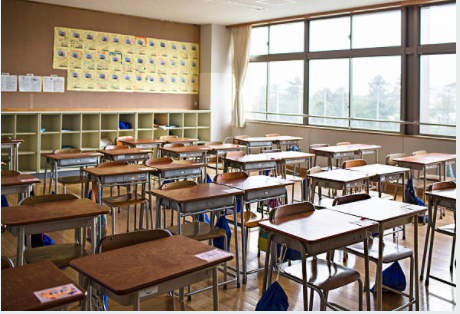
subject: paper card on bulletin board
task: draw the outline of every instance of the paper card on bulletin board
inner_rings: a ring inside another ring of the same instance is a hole
[[[132,92],[133,90],[133,78],[134,74],[132,73],[123,73],[121,80],[121,90],[129,92]]]
[[[53,68],[56,69],[67,69],[68,67],[68,48],[62,47],[55,47],[54,49],[53,62]]]
[[[189,55],[191,59],[198,60],[199,58],[199,48],[198,44],[193,44],[193,42],[190,46]]]
[[[87,69],[83,70],[82,84],[82,88],[81,89],[85,91],[92,91],[96,90],[96,71],[94,70],[85,70]]]
[[[158,57],[157,69],[157,73],[160,75],[167,75],[168,73],[168,59],[166,58],[160,57],[159,59]]]
[[[158,52],[158,56],[161,57],[168,57],[168,41],[164,40],[159,40],[158,43],[158,49],[157,47]]]
[[[188,90],[189,86],[188,81],[188,76],[178,76],[178,91],[181,93],[186,93],[190,90]]]
[[[199,65],[198,61],[193,60],[190,62],[190,66],[191,72],[190,70],[190,75],[198,76],[199,74]]]
[[[179,46],[179,58],[185,60],[187,60],[189,57],[189,45],[185,43],[180,43]]]
[[[169,75],[169,82],[168,80],[169,88],[169,92],[175,93],[179,92],[178,79],[179,79],[177,75]]]
[[[150,74],[146,76],[145,81],[145,91],[150,92],[156,92],[157,90],[157,77],[154,75]]]
[[[170,58],[168,61],[168,74],[171,75],[178,75],[179,70],[178,67],[178,60],[173,58]]]
[[[121,89],[121,82],[120,84],[121,78],[121,72],[110,72],[109,79],[109,91],[120,91]]]
[[[82,67],[84,69],[89,69],[94,70],[96,69],[97,57],[97,52],[92,50],[83,50],[83,54]]]
[[[135,50],[134,36],[123,35],[123,53],[126,54],[134,54],[136,49]]]
[[[198,77],[196,76],[191,76],[189,79],[190,84],[189,85],[189,91],[192,93],[198,93]]]
[[[64,93],[64,87],[65,81],[64,77],[59,77],[55,76],[45,77],[44,75],[43,80],[43,92],[60,93]]]
[[[158,54],[158,49],[157,51],[158,45],[158,41],[155,39],[151,38],[147,38],[147,55],[149,56],[156,57]]]
[[[125,54],[123,57],[122,64],[122,68],[123,72],[133,72],[134,70],[134,62],[133,58],[134,56],[130,54]]]
[[[81,49],[70,49],[68,55],[69,56],[68,63],[68,69],[80,69],[82,68],[82,64],[83,52]]]
[[[1,91],[4,92],[17,92],[17,82],[18,78],[17,75],[10,75],[7,73],[1,75]]]
[[[189,75],[190,71],[190,64],[188,60],[180,60],[178,63],[178,65],[179,71],[178,71],[180,75]]]
[[[98,32],[97,35],[97,50],[102,51],[109,52],[110,50],[110,36],[108,33],[104,33]]]
[[[170,41],[168,46],[169,50],[168,53],[168,57],[171,58],[177,59],[179,56],[179,43],[177,42]]]
[[[110,59],[109,60],[109,67],[110,71],[121,71],[122,69],[122,54],[117,52],[109,52]]]
[[[109,87],[109,71],[97,71],[96,74],[96,89],[99,91],[108,91]]]
[[[66,28],[59,27],[55,27],[54,43],[55,47],[69,47],[69,42],[70,30]]]
[[[97,54],[97,70],[103,71],[104,70],[108,70],[109,68],[109,53],[105,51],[98,51]]]
[[[157,86],[157,91],[163,93],[165,93],[169,92],[168,83],[168,76],[166,75],[158,75]]]
[[[137,92],[144,92],[144,91],[146,84],[146,78],[145,74],[141,73],[136,73],[134,76],[133,86],[133,90]]]
[[[147,51],[146,45],[147,39],[144,37],[140,37],[136,36],[135,39],[135,53],[139,55],[146,55],[146,49]]]
[[[89,31],[84,31],[83,34],[83,49],[88,50],[96,50],[97,48],[97,32]]]
[[[74,69],[70,70],[69,68],[68,72],[67,81],[67,90],[81,90],[82,86],[82,82],[83,70],[79,69]]]
[[[122,53],[123,51],[122,36],[117,34],[110,34],[110,52],[118,53]]]
[[[26,75],[28,76],[19,76],[19,91],[22,92],[41,92],[42,90],[42,77],[40,76],[32,76]]]
[[[83,47],[83,33],[82,31],[73,29],[70,33],[70,48],[77,49],[82,49]]]
[[[154,57],[150,56],[151,57],[147,57],[146,62],[146,68],[145,72],[148,73],[155,74],[157,73],[156,60]]]
[[[146,67],[145,61],[146,63],[146,57],[143,55],[135,55],[135,62],[134,60],[135,66],[135,71],[137,72],[144,73],[145,71],[145,65]]]

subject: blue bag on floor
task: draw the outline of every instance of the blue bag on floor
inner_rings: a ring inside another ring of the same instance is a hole
[[[227,239],[227,251],[231,250],[230,249],[230,244],[231,236],[232,236],[230,227],[226,218],[223,214],[217,221],[215,226],[224,229],[226,233]],[[224,237],[220,237],[220,238],[213,239],[213,246],[218,248],[224,250]]]
[[[1,207],[9,207],[9,204],[7,200],[6,195],[1,195]]]
[[[287,311],[289,306],[288,298],[286,294],[283,289],[277,280],[270,285],[261,298],[258,303],[255,310],[258,311]]]
[[[405,275],[401,267],[397,261],[396,261],[382,272],[382,283],[383,285],[391,288],[398,291],[404,291],[406,287],[406,280]],[[375,286],[369,291],[374,292],[374,290]],[[383,289],[383,291],[387,291],[388,290]]]

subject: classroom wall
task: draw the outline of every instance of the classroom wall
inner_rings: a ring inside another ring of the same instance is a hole
[[[54,27],[57,26],[157,38],[178,41],[200,43],[200,26],[149,19],[71,8],[18,0],[1,0],[1,7],[1,60],[2,64],[1,71],[21,75],[29,73],[39,76],[48,76],[52,74],[67,77],[67,70],[56,70],[52,68],[53,58]],[[66,91],[62,94],[34,93],[1,93],[2,108],[21,109],[68,108],[77,109],[100,108],[111,109],[127,108],[199,109],[199,95],[108,92],[92,92]]]

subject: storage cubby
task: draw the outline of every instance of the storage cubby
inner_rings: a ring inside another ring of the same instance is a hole
[[[60,134],[46,134],[42,133],[41,136],[41,152],[47,151],[51,151],[61,149],[61,141]]]
[[[87,133],[83,133],[82,136],[82,145],[81,149],[84,150],[94,150],[99,149],[100,143],[100,133],[98,132],[89,132]]]
[[[169,131],[167,130],[158,129],[154,131],[154,138],[160,138],[161,136],[165,136],[169,135]]]
[[[161,125],[168,125],[169,123],[169,117],[168,113],[155,113],[154,116],[154,124]]]
[[[173,126],[178,128],[183,127],[183,113],[170,113],[169,118],[169,125]]]
[[[184,127],[197,127],[197,114],[195,113],[184,113]]]
[[[198,129],[198,137],[200,141],[202,141],[207,142],[211,140],[210,133],[210,129],[208,128],[204,128],[202,129]]]
[[[46,133],[61,132],[61,115],[59,114],[41,114],[41,119],[40,132],[42,133]]]
[[[197,130],[195,129],[184,129],[184,133],[183,131],[184,137],[189,138],[196,138],[197,136]]]
[[[37,135],[33,134],[35,135],[23,135],[15,137],[18,139],[22,139],[25,141],[24,142],[20,144],[18,150],[20,154],[28,154],[37,153],[38,145]]]
[[[209,112],[205,113],[198,113],[198,127],[209,127],[211,124],[211,119],[210,117],[211,113]]]
[[[23,172],[24,173],[33,173],[37,172],[37,154],[35,153],[29,154],[25,154],[21,155],[21,152],[18,157],[18,165],[19,171]]]
[[[62,132],[80,132],[81,130],[81,114],[63,114],[62,117],[62,124],[61,128]]]
[[[38,131],[38,115],[36,114],[17,114],[16,121],[16,134],[20,135],[31,134],[36,134]]]
[[[82,131],[98,131],[100,128],[100,115],[98,114],[83,114],[82,117]]]
[[[65,147],[67,146],[71,146],[74,148],[80,148],[81,146],[81,134],[79,133],[62,133],[62,137],[61,148],[71,148],[69,147]]]
[[[115,113],[111,114],[106,114],[102,113],[101,116],[101,131],[116,131],[118,128],[118,114]]]
[[[152,129],[153,127],[153,114],[151,113],[138,113],[138,130],[148,129]]]
[[[182,129],[170,129],[169,131],[169,135],[175,135],[179,137],[183,137],[183,134]]]
[[[108,132],[106,131],[101,131],[101,137],[100,135],[101,140],[98,147],[103,148],[108,145],[112,145],[115,144],[115,139],[118,135],[118,132],[116,131],[112,131]],[[107,145],[106,141],[102,142],[103,137],[105,139],[111,140],[110,141]]]
[[[152,139],[153,137],[153,130],[140,130],[142,131],[138,131],[138,139]]]
[[[121,129],[119,128],[120,131],[133,130],[135,129],[135,114],[133,113],[129,113],[127,114],[119,114],[119,121],[121,121],[124,123],[128,122],[131,126],[129,129]],[[126,135],[130,135],[128,134],[123,134]]]
[[[11,114],[2,114],[1,119],[1,131],[2,135],[6,135],[9,136],[14,134],[15,130],[15,115]]]

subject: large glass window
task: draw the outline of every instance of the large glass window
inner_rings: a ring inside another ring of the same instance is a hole
[[[349,113],[349,59],[327,59],[325,60],[311,60],[309,64],[309,115],[336,117],[348,117]],[[320,118],[310,118],[308,123],[319,125],[330,125],[342,127],[348,126],[348,120]]]
[[[264,55],[268,54],[268,27],[256,27],[251,30],[250,54],[251,55]]]
[[[350,16],[336,18],[316,20],[310,22],[310,30],[309,35],[310,45],[309,49],[311,52],[350,49]]]
[[[449,54],[447,55],[427,55],[421,56],[420,65],[420,121],[425,123],[448,124],[456,124],[456,54]],[[457,128],[453,127],[436,126],[420,125],[420,133],[425,134],[429,134],[455,136]]]
[[[282,24],[270,26],[269,50],[269,54],[301,52],[304,51],[304,22]]]
[[[263,62],[259,62],[257,63],[250,63],[246,76],[244,84],[243,93],[243,99],[245,111],[249,113],[246,114],[246,118],[250,119],[261,120],[266,120],[266,114],[251,113],[251,111],[258,112],[266,112],[266,105],[267,71],[267,63]]]
[[[451,4],[423,7],[421,9],[421,44],[430,44],[449,43],[456,42],[456,3]]]
[[[397,46],[401,45],[401,10],[396,10],[394,11],[390,11],[367,14],[360,14],[352,17],[352,49],[363,48]]]

